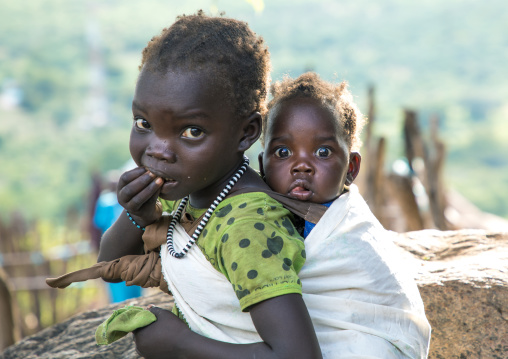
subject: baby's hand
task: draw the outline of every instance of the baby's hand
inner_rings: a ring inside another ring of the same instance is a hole
[[[160,192],[161,187],[164,182],[162,178],[156,176],[142,167],[139,167],[123,173],[119,180],[117,191],[118,201],[131,215],[137,224],[144,227],[151,224],[160,218],[162,214],[162,209],[160,203],[157,199]]]

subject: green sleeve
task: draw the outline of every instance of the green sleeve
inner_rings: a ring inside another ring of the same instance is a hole
[[[159,199],[161,203],[163,212],[171,213],[175,209],[176,201],[170,201],[162,199]]]

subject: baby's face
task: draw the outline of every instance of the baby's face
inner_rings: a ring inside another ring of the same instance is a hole
[[[265,139],[264,153],[260,159],[262,170],[266,177],[267,184],[275,191],[292,197],[299,200],[317,203],[325,203],[333,200],[339,196],[343,190],[348,171],[350,155],[348,147],[343,134],[330,110],[311,98],[294,98],[278,105],[270,111]]]

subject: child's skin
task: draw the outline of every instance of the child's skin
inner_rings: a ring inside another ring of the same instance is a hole
[[[264,151],[259,156],[261,173],[266,177],[266,182],[274,191],[291,196],[296,199],[316,203],[328,203],[341,195],[345,185],[350,185],[359,173],[361,158],[359,153],[351,151],[345,135],[335,119],[334,115],[330,110],[315,99],[300,96],[283,101],[269,111],[265,139]]]
[[[118,189],[119,202],[141,226],[149,225],[161,217],[161,209],[156,204],[158,197],[175,201],[190,193],[190,204],[197,208],[208,208],[241,164],[244,152],[258,139],[261,129],[261,117],[258,112],[239,120],[234,114],[234,109],[221,90],[220,84],[208,75],[206,69],[192,71],[175,68],[163,74],[142,70],[137,83],[133,103],[134,124],[131,132],[130,147],[131,155],[139,167],[122,175]],[[133,333],[138,353],[147,358],[306,358],[321,358],[321,353],[311,321],[301,295],[287,294],[260,302],[250,308],[250,315],[263,342],[250,344],[233,344],[215,341],[201,336],[191,331],[187,325],[170,312],[157,308],[149,309],[159,318],[156,322]],[[108,261],[130,254],[139,254],[143,252],[142,231],[134,226],[124,213],[102,238],[98,261]],[[261,178],[250,168],[235,186],[232,192],[241,188],[266,186]]]

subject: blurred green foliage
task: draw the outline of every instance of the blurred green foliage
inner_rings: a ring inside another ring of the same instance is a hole
[[[361,108],[365,110],[367,86],[375,85],[377,105],[376,133],[388,137],[390,160],[402,155],[401,136],[402,108],[410,108],[419,111],[422,128],[427,129],[430,115],[437,114],[441,120],[441,134],[447,144],[446,181],[483,209],[508,217],[508,159],[508,66],[508,23],[504,18],[508,12],[508,3],[502,0],[479,1],[475,0],[428,0],[419,2],[359,0],[330,1],[292,0],[266,0],[263,12],[258,14],[246,1],[196,0],[187,1],[149,0],[144,1],[124,0],[43,0],[27,2],[0,0],[2,20],[0,24],[0,168],[0,216],[20,207],[28,217],[60,218],[70,206],[84,211],[91,172],[103,173],[108,170],[121,167],[128,159],[128,136],[131,123],[130,107],[141,51],[151,37],[173,22],[177,14],[194,12],[198,9],[226,11],[226,15],[247,21],[255,31],[264,37],[272,52],[273,79],[279,79],[285,74],[296,76],[306,70],[315,70],[328,80],[348,80]],[[11,108],[5,104],[12,89],[21,91],[22,97],[18,107]]]

